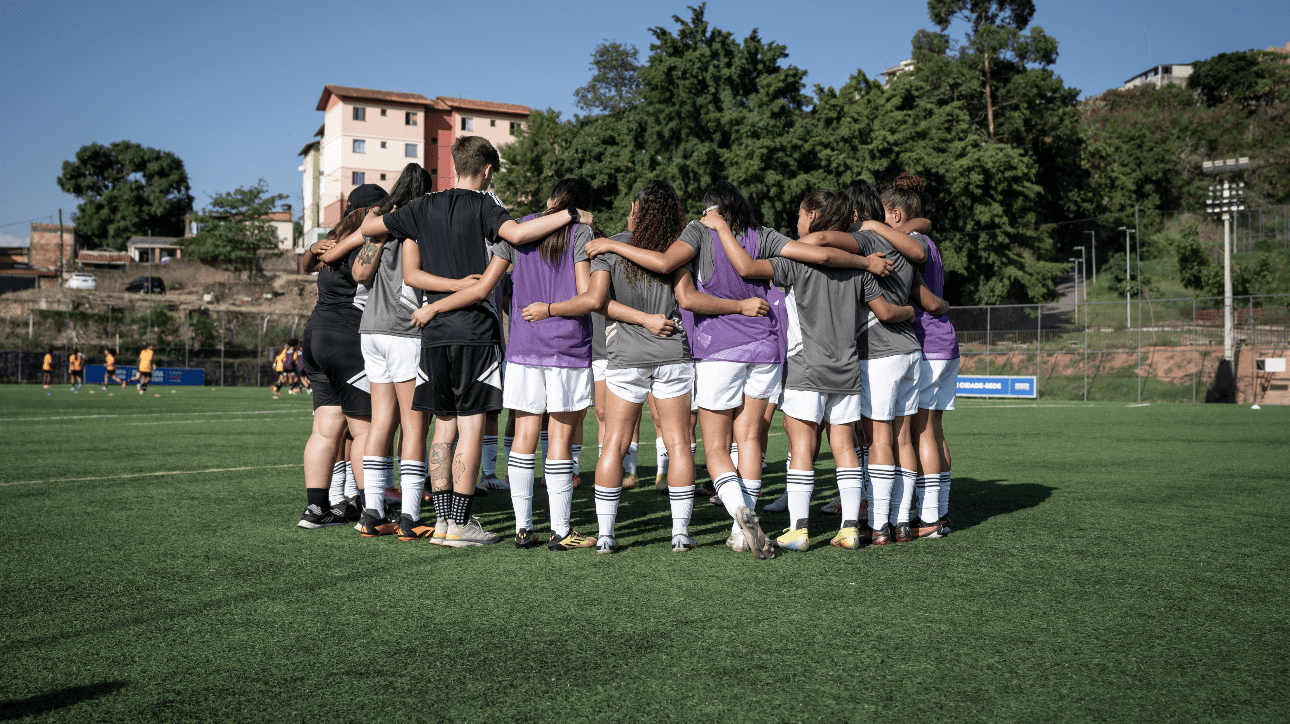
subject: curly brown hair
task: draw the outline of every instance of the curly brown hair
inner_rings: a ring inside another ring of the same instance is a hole
[[[892,185],[886,187],[882,190],[881,199],[884,206],[903,211],[907,217],[914,218],[920,216],[922,212],[922,204],[921,195],[924,189],[924,182],[920,177],[906,173],[900,173]]]
[[[645,185],[636,196],[636,219],[630,243],[634,247],[663,253],[677,240],[685,225],[685,212],[679,196],[671,184],[662,180],[654,180]],[[664,284],[668,283],[663,276],[644,269],[632,262],[624,260],[627,265],[624,271],[624,279],[634,287],[640,279],[649,278]]]

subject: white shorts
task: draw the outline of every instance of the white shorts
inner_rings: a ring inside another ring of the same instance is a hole
[[[862,392],[862,415],[870,419],[880,421],[890,421],[897,417],[914,415],[918,408],[922,353],[918,351],[910,353],[860,361]]]
[[[781,365],[777,363],[758,364],[713,360],[695,360],[696,401],[699,408],[717,411],[734,409],[742,405],[745,396],[757,399],[773,399],[777,397],[782,387]]]
[[[593,360],[591,369],[593,377],[593,382],[599,382],[605,380],[605,376],[608,365],[608,359],[603,359],[601,360]]]
[[[841,425],[857,421],[862,417],[862,397],[860,393],[847,394],[785,389],[783,393],[783,401],[780,409],[786,415],[795,419],[819,424],[826,417],[831,424]]]
[[[947,360],[922,360],[921,365],[921,389],[919,395],[919,409],[950,411],[955,410],[957,379],[960,366],[960,358]]]
[[[592,374],[590,368],[537,367],[511,363],[506,366],[503,390],[503,406],[509,409],[529,413],[582,411],[590,406],[592,398]]]
[[[420,383],[417,372],[421,359],[421,337],[407,337],[383,334],[366,334],[361,334],[361,350],[364,361],[364,369],[369,382],[375,384],[386,384],[416,380]]]
[[[610,391],[619,398],[635,404],[644,402],[648,394],[653,394],[656,399],[667,399],[690,393],[694,384],[694,369],[691,363],[678,363],[658,366],[606,370],[606,382]]]

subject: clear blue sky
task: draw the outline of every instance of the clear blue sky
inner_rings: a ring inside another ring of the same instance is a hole
[[[603,38],[637,45],[645,59],[654,25],[675,28],[671,15],[689,16],[684,2],[549,2],[423,3],[394,1],[382,3],[0,2],[1,86],[9,140],[0,152],[0,234],[27,236],[25,220],[74,211],[78,201],[56,187],[61,167],[84,143],[128,140],[176,153],[185,162],[199,209],[216,193],[265,178],[274,191],[288,193],[299,214],[301,181],[296,154],[323,121],[314,107],[325,83],[518,103],[573,114],[572,91],[587,81],[590,52]],[[1038,0],[1034,22],[1060,41],[1056,71],[1084,96],[1097,94],[1158,63],[1188,62],[1221,53],[1290,42],[1290,1],[1238,0],[1235,8],[1222,3]],[[755,27],[764,37],[787,45],[790,63],[809,71],[807,82],[838,86],[858,69],[871,76],[909,56],[913,32],[930,26],[924,2],[714,0],[708,4],[708,21],[743,38]]]

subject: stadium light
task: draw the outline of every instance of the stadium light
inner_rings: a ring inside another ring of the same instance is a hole
[[[1206,202],[1208,213],[1221,213],[1224,224],[1224,359],[1230,362],[1234,359],[1234,346],[1231,268],[1231,229],[1232,219],[1231,212],[1244,210],[1244,181],[1236,183],[1224,179],[1221,184],[1214,184],[1209,187],[1209,197]],[[1241,157],[1202,162],[1202,172],[1207,175],[1219,175],[1249,169],[1251,165],[1249,157]]]
[[[1080,261],[1083,272],[1080,276],[1083,281],[1084,289],[1084,301],[1087,301],[1087,282],[1088,284],[1087,275],[1087,265],[1085,261],[1085,246],[1077,246],[1073,249],[1079,249],[1081,253]]]

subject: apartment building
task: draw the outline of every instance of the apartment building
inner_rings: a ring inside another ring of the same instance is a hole
[[[302,243],[309,244],[325,235],[340,220],[346,198],[353,189],[365,183],[375,183],[389,190],[407,163],[417,162],[427,169],[434,179],[434,190],[451,187],[453,170],[450,149],[458,135],[481,135],[498,147],[514,141],[511,131],[525,124],[531,109],[521,105],[438,96],[433,99],[417,94],[326,85],[315,109],[325,113],[323,124],[300,152],[304,206],[304,231]]]
[[[1192,74],[1192,64],[1163,64],[1152,67],[1125,81],[1121,91],[1146,84],[1153,85],[1158,89],[1168,84],[1186,85],[1187,79]]]

